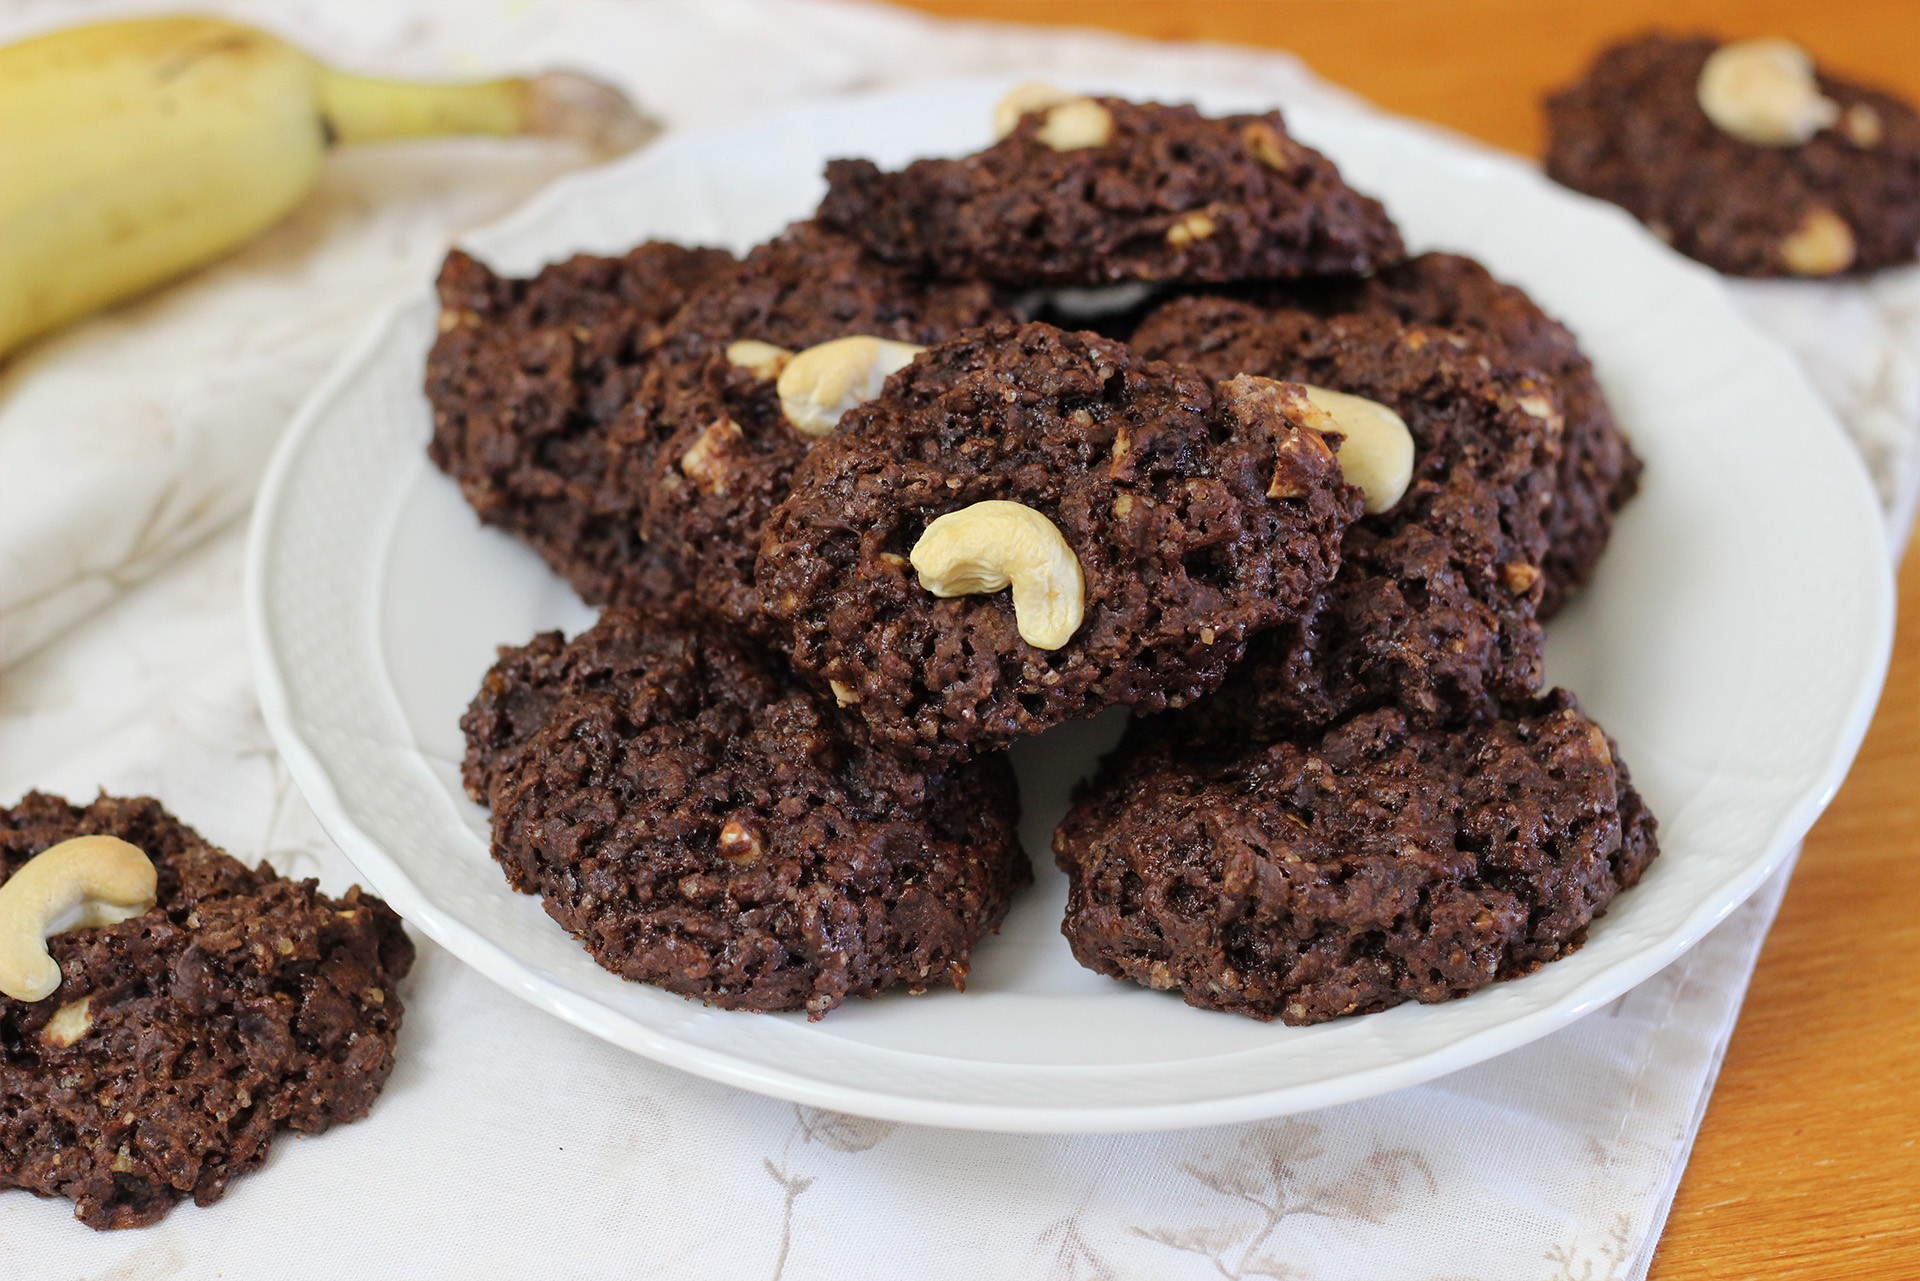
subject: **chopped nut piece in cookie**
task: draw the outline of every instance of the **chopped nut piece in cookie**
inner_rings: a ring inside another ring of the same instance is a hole
[[[1849,225],[1830,209],[1818,208],[1809,212],[1798,227],[1781,242],[1781,258],[1788,270],[1797,275],[1813,277],[1833,275],[1844,271],[1853,265],[1856,255],[1855,238]]]
[[[1195,210],[1184,215],[1167,230],[1166,239],[1169,246],[1177,250],[1208,238],[1217,230],[1217,224],[1205,211]]]

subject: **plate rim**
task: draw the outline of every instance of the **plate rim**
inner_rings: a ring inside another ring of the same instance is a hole
[[[264,721],[290,773],[324,829],[354,865],[412,926],[497,985],[591,1034],[671,1068],[792,1102],[898,1122],[960,1129],[1028,1133],[1112,1133],[1156,1131],[1267,1118],[1351,1101],[1423,1083],[1538,1040],[1637,986],[1685,954],[1779,871],[1843,783],[1875,713],[1891,656],[1897,605],[1891,559],[1880,549],[1874,583],[1869,660],[1823,766],[1769,830],[1764,851],[1653,946],[1590,977],[1557,1003],[1539,1006],[1421,1053],[1333,1078],[1231,1096],[1160,1104],[1107,1104],[1086,1107],[937,1100],[794,1075],[650,1028],[529,968],[487,935],[435,907],[410,872],[352,818],[325,762],[300,732],[288,683],[272,644],[267,599],[268,565],[284,497],[299,454],[335,401],[431,288],[393,299],[372,316],[301,402],[281,435],[259,488],[248,532],[243,593],[249,656]],[[622,169],[646,167],[681,149],[707,146],[782,118],[865,108],[887,99],[1010,83],[1022,77],[1012,74],[938,79],[793,105],[720,128],[678,131],[623,164],[578,172],[559,180],[505,218],[459,237],[461,244],[510,235]],[[1340,117],[1378,129],[1411,133],[1479,163],[1540,176],[1524,160],[1428,124],[1367,109],[1315,105],[1284,108],[1303,117]],[[1863,462],[1829,411],[1821,413],[1822,429],[1849,463],[1850,484],[1879,529],[1884,522]],[[1158,86],[1149,92],[1196,95],[1202,87],[1160,77],[1086,76],[1097,83]],[[1798,361],[1734,310],[1729,299],[1728,316],[1759,342],[1779,349],[1783,366],[1820,402]],[[1084,1076],[1102,1068],[1075,1064],[1055,1069]]]

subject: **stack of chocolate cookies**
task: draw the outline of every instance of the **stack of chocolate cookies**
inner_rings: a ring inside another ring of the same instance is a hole
[[[999,141],[981,153],[883,172],[864,160],[834,161],[817,213],[742,257],[658,243],[508,281],[458,253],[442,272],[442,329],[426,371],[436,428],[430,452],[484,519],[521,535],[604,614],[593,629],[504,650],[466,717],[468,790],[493,812],[493,856],[611,971],[726,1008],[824,1013],[849,996],[963,985],[971,953],[1030,879],[1005,750],[1019,740],[1123,704],[1136,718],[1053,838],[1071,892],[1063,930],[1081,963],[1207,1007],[1298,1024],[1462,994],[1564,955],[1655,854],[1654,827],[1612,742],[1565,691],[1542,689],[1542,622],[1587,582],[1640,472],[1571,333],[1468,258],[1407,254],[1391,218],[1272,114],[1227,117],[1026,86],[1001,105]],[[1060,289],[1113,308],[1063,325]]]

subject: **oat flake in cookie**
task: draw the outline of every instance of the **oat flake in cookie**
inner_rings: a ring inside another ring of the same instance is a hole
[[[1210,282],[1363,273],[1402,257],[1400,235],[1379,203],[1348,188],[1329,159],[1289,137],[1279,112],[1208,119],[1191,107],[1133,103],[1113,98],[1064,98],[1018,116],[1009,134],[991,148],[960,160],[924,159],[890,174],[866,160],[830,161],[820,219],[860,239],[887,260],[956,279],[987,279],[1019,287],[1102,284],[1125,281]]]
[[[1176,989],[1190,1005],[1304,1025],[1408,1002],[1441,1002],[1525,973],[1574,950],[1617,894],[1636,883],[1656,852],[1654,825],[1612,743],[1566,693],[1558,692],[1495,721],[1464,729],[1419,730],[1392,708],[1366,713],[1322,735],[1199,754],[1139,722],[1055,832],[1055,857],[1071,882],[1064,932],[1082,965],[1156,989]]]
[[[1142,359],[1117,342],[1038,324],[985,328],[932,348],[890,381],[881,397],[850,412],[797,473],[792,492],[770,521],[758,568],[760,592],[800,671],[825,686],[890,750],[924,758],[993,749],[1119,702],[1151,710],[1185,703],[1217,685],[1253,634],[1299,616],[1335,572],[1341,536],[1360,506],[1326,440],[1309,426],[1300,390],[1255,377],[1217,382],[1194,370]],[[1063,635],[1036,630],[1022,593],[1037,603],[1048,588],[1077,599],[1080,620]],[[959,522],[971,566],[953,565],[952,522]],[[942,541],[950,564],[935,566],[926,550]]]
[[[282,1128],[310,1135],[366,1115],[390,1073],[403,1009],[396,987],[415,955],[398,918],[383,902],[354,888],[338,900],[320,894],[312,881],[283,880],[265,863],[253,871],[210,845],[152,800],[102,797],[85,807],[33,793],[11,809],[0,809],[0,890],[33,856],[82,834],[116,836],[143,851],[157,872],[157,906],[118,924],[59,933],[46,944],[63,975],[53,995],[31,1003],[0,995],[0,1185],[72,1199],[81,1222],[100,1229],[154,1224],[185,1197],[205,1206],[221,1198],[233,1178],[257,1168]]]
[[[663,326],[697,287],[731,270],[734,259],[723,251],[649,242],[618,258],[581,256],[547,267],[530,279],[503,278],[461,251],[450,253],[440,273],[441,331],[427,359],[426,389],[435,420],[428,456],[455,480],[481,519],[522,537],[590,603],[641,601],[678,587],[671,566],[640,545],[637,495],[610,475],[609,425],[634,393]]]
[[[1215,297],[1177,299],[1158,310],[1137,331],[1133,344],[1142,354],[1186,361],[1219,379],[1245,372],[1332,388],[1384,404],[1401,415],[1415,440],[1416,456],[1411,485],[1393,509],[1360,519],[1346,534],[1338,576],[1309,614],[1256,640],[1220,690],[1183,715],[1197,734],[1260,737],[1334,723],[1364,709],[1395,705],[1420,725],[1448,724],[1539,693],[1544,636],[1536,616],[1560,444],[1562,409],[1541,378],[1465,334],[1400,323],[1388,314],[1321,316]]]
[[[1480,263],[1459,255],[1428,252],[1360,281],[1307,282],[1275,291],[1271,300],[1327,315],[1360,312],[1386,313],[1410,324],[1463,330],[1497,348],[1508,362],[1536,370],[1557,394],[1564,411],[1563,443],[1553,504],[1546,518],[1547,538],[1539,615],[1544,622],[1587,583],[1610,538],[1615,515],[1636,493],[1643,465],[1618,428],[1590,364],[1571,333],[1518,288],[1495,279]]]
[[[762,525],[784,495],[791,471],[814,441],[783,413],[777,381],[791,354],[854,334],[922,345],[1007,315],[998,292],[985,285],[928,283],[870,256],[857,242],[814,224],[802,223],[753,251],[739,267],[700,291],[667,329],[660,353],[632,409],[615,427],[623,484],[646,495],[644,531],[651,543],[684,566],[700,590],[700,604],[735,625],[757,630],[761,624],[752,578]]]
[[[1920,119],[1909,105],[1885,93],[1812,71],[1798,50],[1770,40],[1723,46],[1713,39],[1648,35],[1604,50],[1581,81],[1547,99],[1547,173],[1567,186],[1623,206],[1676,249],[1728,274],[1823,276],[1912,262],[1920,251]],[[1732,75],[1702,81],[1710,59],[1726,56],[1749,64]],[[1714,102],[1720,123],[1705,108]]]
[[[782,664],[725,630],[610,609],[595,626],[569,643],[553,632],[502,653],[465,718],[467,790],[492,810],[493,854],[516,889],[541,895],[547,911],[612,972],[727,1009],[803,1010],[816,1019],[851,996],[874,996],[889,988],[963,987],[971,950],[1004,919],[1013,892],[1032,878],[1016,835],[1017,802],[1011,769],[998,757],[939,771],[908,765],[850,739],[836,722],[831,700],[799,684]]]

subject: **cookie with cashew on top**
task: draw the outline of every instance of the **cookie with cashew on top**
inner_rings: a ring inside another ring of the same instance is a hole
[[[1394,418],[1411,435],[1415,456],[1406,488],[1390,506],[1375,506],[1346,533],[1338,575],[1311,609],[1255,641],[1219,692],[1182,715],[1200,738],[1269,735],[1294,728],[1324,726],[1373,707],[1396,706],[1418,725],[1438,725],[1492,713],[1501,702],[1529,698],[1540,690],[1544,636],[1536,615],[1562,439],[1563,410],[1545,379],[1466,333],[1403,324],[1384,313],[1327,317],[1224,298],[1196,297],[1166,303],[1141,325],[1132,343],[1144,355],[1187,362],[1218,379],[1244,373],[1292,380],[1337,394],[1336,419]]]
[[[791,471],[854,395],[898,365],[900,352],[1009,315],[1000,293],[986,284],[927,282],[873,257],[856,241],[813,223],[800,223],[750,253],[739,267],[697,292],[669,325],[637,395],[612,430],[616,470],[643,510],[640,528],[651,548],[681,564],[700,595],[698,605],[737,626],[758,631],[761,622],[751,574],[763,523],[785,492]],[[886,344],[875,359],[848,361],[831,352],[788,366],[810,348],[853,337]],[[807,381],[831,368],[843,369],[852,382]]]
[[[80,1221],[99,1229],[149,1226],[186,1198],[208,1206],[262,1162],[281,1130],[313,1134],[366,1115],[391,1071],[404,1008],[396,987],[412,966],[414,950],[394,912],[356,887],[337,900],[319,892],[314,881],[285,880],[264,863],[252,870],[214,847],[152,800],[102,797],[83,807],[45,794],[29,794],[11,809],[0,808],[0,1185],[73,1200]]]
[[[1603,50],[1583,79],[1547,99],[1547,173],[1569,187],[1622,206],[1680,252],[1731,275],[1824,277],[1911,262],[1920,254],[1920,117],[1910,105],[1884,92],[1823,73],[1804,50],[1782,39],[1752,39],[1723,44],[1708,37],[1678,38],[1656,33]]]
[[[995,112],[996,144],[961,159],[922,159],[892,174],[863,159],[832,160],[819,217],[895,263],[955,279],[987,279],[1019,287],[1105,284],[1128,281],[1219,282],[1368,272],[1404,256],[1400,235],[1380,203],[1347,187],[1331,160],[1291,137],[1279,112],[1208,118],[1192,107],[1082,96],[1031,84],[1011,92]]]
[[[1253,635],[1299,617],[1334,575],[1342,536],[1363,505],[1359,483],[1393,485],[1395,460],[1411,462],[1392,440],[1342,439],[1301,390],[1262,378],[1214,380],[1195,370],[1143,359],[1112,340],[1032,323],[979,329],[930,348],[889,380],[882,395],[849,411],[796,472],[791,493],[770,519],[757,568],[760,596],[799,672],[818,683],[890,750],[925,760],[1008,747],[1015,740],[1120,703],[1151,711],[1189,702],[1219,684]]]
[[[1001,756],[934,770],[902,761],[847,733],[831,697],[800,682],[783,662],[725,626],[612,608],[572,642],[553,632],[501,654],[464,719],[466,786],[492,813],[492,853],[516,889],[541,896],[546,910],[608,971],[725,1009],[804,1012],[817,1019],[850,997],[872,997],[888,989],[963,988],[973,950],[1003,919],[1015,890],[1032,880],[1016,831],[1017,800],[1011,768]]]
[[[638,493],[613,478],[609,449],[610,426],[635,393],[667,323],[699,286],[733,269],[735,259],[725,251],[648,242],[619,257],[576,256],[523,279],[503,276],[458,249],[449,254],[439,274],[440,332],[427,359],[425,387],[435,423],[428,457],[454,480],[481,520],[526,541],[590,603],[632,602],[670,594],[680,586],[671,566],[640,545]]]
[[[1535,370],[1557,394],[1564,411],[1563,445],[1552,506],[1547,517],[1547,548],[1541,564],[1543,578],[1539,617],[1546,621],[1586,585],[1609,543],[1616,513],[1636,494],[1643,465],[1617,424],[1590,363],[1573,334],[1518,287],[1496,279],[1481,263],[1460,254],[1425,253],[1364,279],[1298,282],[1260,290],[1265,302],[1329,315],[1382,312],[1414,325],[1463,330],[1495,349],[1500,360]]]
[[[1330,729],[1296,731],[1271,742],[1219,741],[1205,748],[1158,733],[1166,718],[1137,721],[1054,833],[1054,850],[1071,886],[1063,929],[1081,965],[1155,989],[1176,991],[1188,1004],[1301,1026],[1408,1002],[1439,1002],[1524,974],[1581,946],[1591,922],[1640,877],[1657,853],[1654,825],[1614,744],[1563,690],[1482,723],[1423,729],[1393,707],[1367,712]]]

